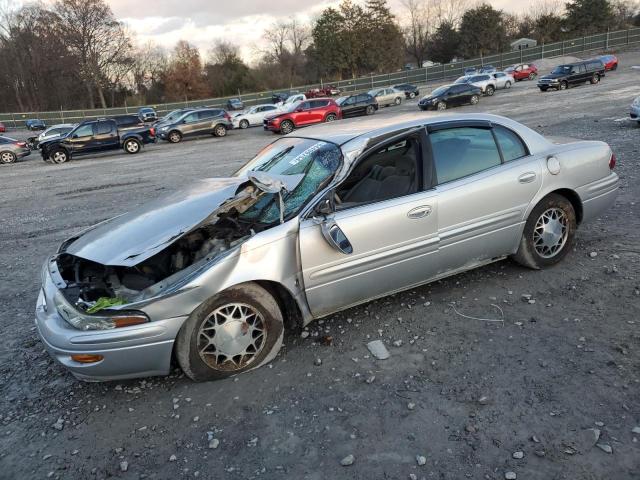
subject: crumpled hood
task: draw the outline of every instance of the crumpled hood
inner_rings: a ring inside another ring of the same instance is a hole
[[[189,188],[177,191],[143,205],[129,212],[101,223],[66,242],[65,252],[103,265],[132,267],[140,263],[164,249],[207,220],[229,201],[234,199],[240,186],[250,183],[263,192],[274,193],[281,188],[287,191],[293,191],[305,175],[272,175],[265,172],[249,172],[249,176],[209,179],[201,180]],[[249,203],[255,203],[262,195],[251,195]],[[244,201],[242,195],[236,195],[240,200]]]
[[[234,196],[239,186],[247,181],[246,176],[232,178],[206,179],[198,182],[189,188],[177,191],[143,205],[129,212],[97,225],[68,244],[65,251],[70,254],[105,265],[116,266],[133,266],[156,254],[202,222],[223,203]]]

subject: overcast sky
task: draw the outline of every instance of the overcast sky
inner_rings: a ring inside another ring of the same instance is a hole
[[[107,0],[116,16],[127,24],[132,31],[136,33],[140,42],[144,43],[150,40],[169,49],[180,39],[186,40],[200,48],[203,53],[218,39],[223,39],[238,45],[245,60],[251,61],[261,44],[261,38],[265,29],[275,21],[292,17],[296,17],[303,21],[312,19],[320,13],[325,7],[338,4],[337,0],[233,0],[229,1],[213,0],[156,0],[146,4],[145,8],[132,8],[132,0]],[[521,12],[542,0],[488,0],[496,8],[515,13]],[[389,0],[390,5],[396,14],[403,14],[402,0]],[[357,2],[364,4],[364,0]]]

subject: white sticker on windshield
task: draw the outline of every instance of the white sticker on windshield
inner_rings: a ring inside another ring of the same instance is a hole
[[[292,166],[294,166],[307,157],[321,148],[324,144],[324,142],[319,142],[309,147],[291,160],[289,163]]]

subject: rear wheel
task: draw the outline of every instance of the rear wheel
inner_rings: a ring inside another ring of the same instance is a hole
[[[286,120],[281,123],[280,128],[281,133],[287,135],[285,134],[291,133],[294,129],[294,124],[290,120]]]
[[[15,163],[17,159],[16,155],[12,152],[7,151],[3,152],[0,152],[0,163],[5,164]]]
[[[254,283],[246,283],[229,288],[205,302],[193,312],[182,327],[176,339],[176,355],[181,368],[192,380],[201,381],[220,379],[258,367],[274,358],[282,344],[284,329],[282,314],[276,301],[266,290]]]
[[[493,96],[495,92],[495,88],[491,85],[488,85],[485,90],[486,95],[489,96]]]
[[[375,109],[373,105],[368,105],[365,111],[366,115],[371,115],[375,113]]]
[[[410,92],[409,94],[409,98],[411,99],[415,98],[416,95],[415,92]]]
[[[217,137],[222,137],[226,136],[227,132],[227,130],[225,126],[221,124],[219,124],[215,126],[213,131],[213,135]]]
[[[337,116],[335,114],[331,113],[327,115],[325,119],[325,122],[332,122],[336,120],[337,120]]]
[[[575,211],[570,201],[560,194],[548,194],[532,211],[525,225],[519,248],[513,258],[519,263],[530,268],[538,269],[555,264],[564,258],[573,245],[577,225]]]
[[[239,126],[242,129],[247,129],[249,127],[249,123],[248,120],[244,119],[240,121]]]
[[[529,74],[528,77],[529,80],[534,80],[536,77],[536,73],[533,73],[533,72]]]
[[[509,89],[511,86],[511,82],[509,81],[508,80],[505,84],[505,89]]]
[[[167,138],[168,138],[169,142],[174,143],[178,143],[182,140],[182,136],[181,132],[180,132],[176,130],[170,132]]]
[[[447,104],[443,101],[439,101],[437,104],[437,110],[438,110],[442,111],[447,109]]]
[[[591,85],[592,84],[596,84],[599,83],[600,79],[600,78],[599,74],[595,73],[590,80]]]
[[[470,102],[472,105],[476,105],[479,101],[479,96],[477,95],[472,95],[471,99],[470,97]]]
[[[123,147],[125,151],[126,152],[130,154],[134,154],[138,153],[141,149],[141,145],[139,141],[135,139],[129,139],[124,142],[124,143]]]
[[[69,156],[67,152],[63,149],[57,149],[52,152],[49,157],[52,162],[56,164],[61,164],[66,162],[69,160]]]

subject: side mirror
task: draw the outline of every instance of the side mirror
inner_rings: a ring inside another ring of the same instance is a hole
[[[333,248],[342,253],[347,255],[353,253],[353,248],[351,244],[344,233],[336,223],[332,220],[325,220],[321,224],[321,231],[324,238]]]
[[[71,138],[74,139],[75,139],[79,138],[77,134],[73,134]]]

